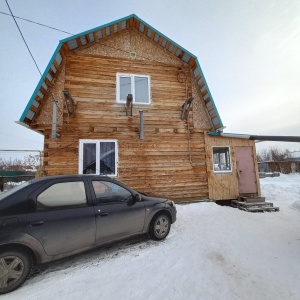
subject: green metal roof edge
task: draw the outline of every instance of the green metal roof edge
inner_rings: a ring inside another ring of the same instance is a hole
[[[83,35],[88,34],[101,29],[118,23],[127,20],[131,18],[135,18],[149,28],[154,31],[161,36],[169,41],[177,47],[195,59],[198,68],[205,85],[209,94],[210,99],[219,121],[220,126],[223,127],[223,124],[215,104],[207,83],[197,57],[181,46],[144,21],[134,14],[130,15],[111,22],[86,31],[80,33],[64,39],[60,40],[58,45],[44,72],[27,105],[19,121],[23,123],[26,116],[35,98],[37,93],[42,85],[50,68],[58,53],[63,43],[74,39]]]
[[[60,43],[64,43],[68,41],[72,40],[83,35],[85,35],[101,29],[115,24],[120,22],[124,21],[133,17],[137,18],[138,17],[134,14],[132,14],[130,15],[122,18],[115,21],[110,22],[100,26],[96,27],[92,29],[88,30],[85,31],[67,38],[60,40]]]
[[[177,47],[188,54],[194,58],[196,58],[195,55],[194,55],[184,48],[162,33],[134,14],[132,14],[128,16],[122,18],[105,24],[86,31],[80,33],[64,39],[59,41],[62,43],[69,41],[82,36],[83,35],[85,35],[109,26],[114,25],[118,23],[129,19],[133,17],[134,18],[138,20],[146,26],[152,30],[156,32],[161,36],[168,40]]]
[[[35,99],[36,95],[40,89],[55,59],[61,47],[62,43],[60,41],[47,66],[34,91],[26,107],[21,116],[19,121],[23,123],[24,123],[25,118],[31,106]]]
[[[221,138],[221,136],[220,132],[216,131],[212,131],[214,132],[208,132],[208,135],[215,136],[220,136]]]
[[[163,34],[159,31],[150,25],[146,22],[141,19],[135,15],[134,15],[136,19],[137,19],[145,25],[152,30],[157,32],[157,33],[163,37],[168,40],[177,47],[184,51],[184,52],[188,54],[192,57],[196,59],[196,56],[191,53],[187,50],[178,44],[168,37]]]

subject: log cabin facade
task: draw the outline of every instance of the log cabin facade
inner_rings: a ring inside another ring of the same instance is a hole
[[[112,176],[140,192],[168,197],[176,201],[209,199],[213,200],[234,199],[243,194],[260,195],[254,142],[249,140],[217,136],[211,133],[223,132],[223,125],[199,64],[195,56],[149,25],[135,15],[130,16],[71,37],[61,41],[58,46],[19,121],[23,125],[44,135],[44,175],[81,174],[103,174]],[[241,179],[244,175],[238,167],[239,160],[243,160],[243,155],[251,156],[252,188],[241,189]],[[53,103],[57,109],[57,117],[53,119]],[[53,136],[53,123],[55,123],[55,136]],[[239,153],[247,148],[247,152]]]

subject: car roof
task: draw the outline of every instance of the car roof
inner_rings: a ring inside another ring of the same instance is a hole
[[[113,178],[108,177],[108,176],[84,174],[76,174],[72,175],[61,175],[49,176],[45,176],[40,178],[36,178],[31,181],[34,182],[44,181],[56,179],[72,179],[89,178],[106,179],[113,180]]]

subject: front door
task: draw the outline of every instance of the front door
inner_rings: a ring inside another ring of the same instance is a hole
[[[255,166],[254,165],[253,148],[249,146],[237,146],[239,147],[235,147],[237,170],[239,185],[239,193],[242,194],[256,194],[257,192],[257,186]]]

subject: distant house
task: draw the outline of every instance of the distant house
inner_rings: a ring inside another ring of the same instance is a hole
[[[197,58],[192,54],[139,18],[135,14],[84,32],[61,41],[58,46],[20,119],[21,124],[44,135],[44,175],[71,174],[102,174],[114,177],[142,192],[150,194],[158,194],[178,201],[185,200],[208,199],[215,200],[236,198],[240,195],[260,195],[260,190],[254,141],[233,137],[223,137],[219,135],[224,128]]]
[[[300,173],[300,151],[293,151],[295,152],[290,152],[289,156],[286,160],[282,161],[270,161],[260,162],[258,163],[259,171],[262,172],[280,172],[285,174],[294,173]]]

